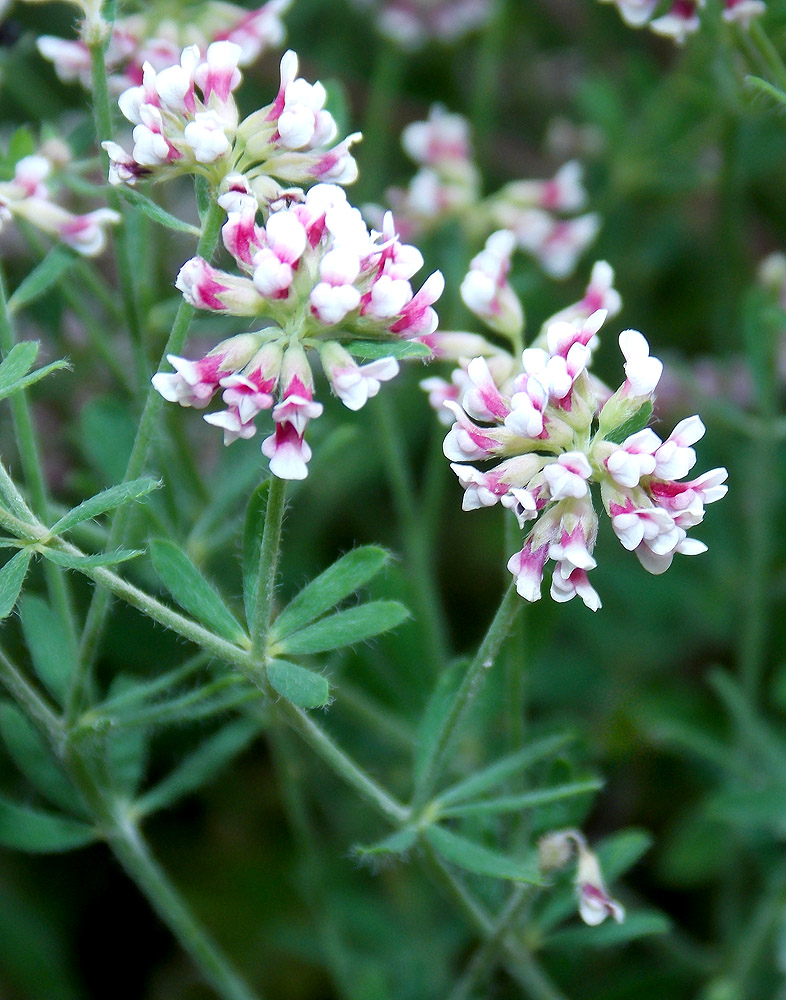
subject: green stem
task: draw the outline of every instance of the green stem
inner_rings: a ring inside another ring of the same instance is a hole
[[[407,58],[394,43],[382,39],[370,85],[363,121],[363,141],[360,156],[360,186],[357,203],[370,199],[379,199],[387,179],[385,168],[390,156],[391,136],[391,116],[407,65]]]
[[[396,825],[400,825],[408,821],[410,812],[367,774],[364,770],[341,749],[325,731],[314,722],[308,714],[285,700],[281,699],[274,703],[275,708],[288,724],[344,782],[356,791],[360,796],[365,801],[386,819]]]
[[[776,83],[782,91],[786,91],[786,68],[778,52],[772,43],[764,28],[755,17],[751,22],[748,31],[748,35],[758,48]]]
[[[438,779],[447,753],[459,727],[479,690],[485,671],[491,668],[502,643],[509,633],[511,625],[519,608],[520,599],[516,591],[515,583],[511,583],[501,603],[475,658],[471,661],[446,713],[430,754],[420,774],[413,798],[413,809],[420,809],[431,795]]]
[[[399,520],[403,528],[403,542],[417,609],[417,619],[422,627],[426,653],[434,675],[439,673],[447,658],[446,644],[438,594],[432,571],[434,562],[429,556],[427,529],[418,503],[401,430],[400,415],[395,413],[386,394],[381,393],[371,408],[383,452],[385,468],[393,495]]]
[[[495,8],[488,21],[481,37],[475,64],[470,116],[478,152],[483,153],[487,138],[495,126],[495,114],[498,104],[497,93],[501,68],[503,64],[502,55],[507,36],[506,0],[497,0]]]
[[[485,938],[490,938],[495,934],[496,924],[492,918],[428,843],[424,842],[422,846],[431,873],[437,883],[453,901],[471,925]],[[518,985],[522,987],[527,1000],[567,1000],[550,980],[533,956],[522,944],[504,941],[504,949],[507,955],[506,970]]]
[[[150,851],[140,832],[127,816],[115,814],[113,826],[108,831],[109,845],[127,873],[144,894],[157,914],[173,933],[206,980],[223,1000],[257,1000],[257,994],[251,991],[205,929],[201,926]]]
[[[62,741],[63,731],[59,720],[54,712],[2,650],[0,650],[0,681],[20,706],[58,752]]]
[[[489,975],[503,946],[505,938],[520,914],[529,896],[529,888],[519,884],[513,890],[489,934],[473,955],[466,969],[450,994],[448,1000],[469,1000],[475,987]]]
[[[10,400],[19,456],[25,480],[30,491],[32,511],[40,518],[49,520],[49,500],[42,467],[40,452],[26,392],[22,390],[14,394]],[[44,568],[47,589],[54,609],[61,621],[64,629],[72,644],[76,645],[76,634],[70,594],[63,571],[48,563]],[[9,311],[4,273],[0,267],[0,351],[4,357],[12,350],[16,341],[13,325]]]
[[[78,713],[83,691],[88,684],[110,603],[110,595],[106,590],[96,589],[88,611],[80,647],[79,665],[75,674],[67,708],[67,718],[72,721]],[[147,396],[124,479],[128,481],[139,477],[144,469],[152,441],[156,432],[163,399],[151,386]],[[204,220],[202,233],[196,249],[196,254],[210,260],[217,244],[224,210],[212,199]],[[178,308],[173,325],[162,355],[162,363],[168,354],[180,354],[195,312],[193,307],[183,300]],[[122,545],[127,533],[133,505],[127,505],[116,510],[107,539],[107,551]]]
[[[275,476],[271,476],[267,502],[257,577],[255,584],[251,630],[252,650],[253,654],[260,654],[264,649],[271,618],[280,550],[281,536],[285,504],[286,481]]]
[[[126,320],[130,337],[135,371],[135,379],[138,390],[144,392],[147,382],[147,368],[134,277],[129,228],[130,208],[110,185],[106,192],[107,202],[112,209],[120,213],[123,220],[115,242],[115,258]],[[98,143],[114,138],[113,117],[113,105],[110,98],[105,57],[105,42],[101,41],[90,45],[94,121]],[[102,152],[102,161],[106,170],[109,162],[108,155]]]

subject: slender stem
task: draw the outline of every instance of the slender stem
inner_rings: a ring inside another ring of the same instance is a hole
[[[91,673],[110,603],[110,593],[99,588],[95,591],[88,612],[82,636],[78,670],[76,671],[67,709],[67,718],[73,720],[78,712],[82,694]],[[157,429],[160,411],[163,404],[162,397],[151,387],[148,392],[124,479],[128,481],[139,477],[144,469],[152,441]],[[196,254],[206,259],[211,258],[217,244],[223,211],[214,199],[207,210]],[[194,308],[183,300],[180,304],[166,345],[163,352],[162,363],[168,354],[180,354],[195,312]],[[107,539],[107,551],[121,545],[125,539],[133,506],[127,505],[116,510]]]
[[[413,810],[422,807],[432,793],[447,754],[461,722],[479,690],[485,671],[491,668],[501,645],[508,634],[518,609],[520,600],[513,582],[505,594],[501,603],[475,658],[471,661],[446,714],[432,750],[420,774],[413,798]]]
[[[144,893],[154,910],[175,935],[183,948],[208,982],[223,1000],[257,1000],[257,995],[248,987],[208,933],[199,923],[152,854],[137,828],[128,817],[116,814],[114,826],[108,831],[108,843],[129,876]]]
[[[497,0],[482,35],[475,62],[470,117],[479,153],[483,153],[487,138],[495,125],[495,113],[498,105],[497,93],[501,68],[503,64],[502,53],[506,40],[507,12],[507,0]]]
[[[386,182],[385,169],[389,158],[391,138],[391,113],[396,101],[407,66],[407,58],[396,45],[386,39],[381,39],[363,120],[363,142],[360,156],[361,184],[357,204],[368,198],[379,198]]]
[[[289,725],[345,783],[354,789],[362,799],[388,820],[397,825],[407,822],[410,815],[409,810],[400,803],[359,767],[307,713],[288,702],[282,699],[275,703],[275,708]]]
[[[59,747],[64,732],[55,713],[0,648],[0,681],[20,706],[43,733],[53,747]]]
[[[473,990],[490,972],[504,944],[504,939],[519,916],[529,897],[529,887],[518,885],[513,888],[507,901],[485,941],[479,946],[447,1000],[468,1000]]]
[[[429,556],[427,529],[415,496],[415,489],[402,437],[400,417],[394,411],[386,395],[381,393],[371,409],[384,455],[386,471],[393,494],[399,519],[403,527],[403,542],[418,611],[417,618],[422,626],[427,655],[434,674],[438,674],[447,657],[446,645],[439,598],[432,571],[434,562]]]
[[[511,624],[510,638],[505,651],[505,681],[509,739],[513,751],[522,746],[524,741],[525,721],[524,700],[526,673],[524,615],[525,607],[522,601]],[[521,545],[516,520],[508,516],[505,520],[505,549],[506,555],[516,550]]]
[[[780,56],[763,27],[755,17],[749,25],[748,32],[749,36],[757,46],[775,81],[781,90],[786,90],[786,68]]]
[[[286,481],[275,476],[271,476],[267,502],[257,577],[255,584],[251,629],[252,651],[256,654],[261,653],[264,648],[271,619],[280,549],[282,526],[285,507]]]
[[[495,923],[492,918],[428,843],[422,845],[431,874],[468,920],[485,939],[491,937],[495,931]],[[533,956],[522,944],[505,941],[504,948],[507,955],[506,970],[518,985],[522,987],[527,1000],[567,1000],[550,980]]]
[[[37,438],[26,394],[24,390],[14,393],[10,400],[20,462],[31,497],[33,510],[38,517],[48,521],[48,496]],[[48,563],[44,569],[47,588],[53,607],[61,621],[66,634],[72,644],[76,645],[76,634],[70,594],[63,571]],[[0,267],[0,350],[5,357],[15,345],[14,329],[9,312],[4,273]]]
[[[130,245],[129,232],[130,208],[110,185],[106,192],[107,201],[111,208],[121,214],[123,222],[114,245],[116,264],[126,320],[131,342],[137,388],[143,393],[147,382],[147,368],[134,277],[134,270]],[[105,55],[105,41],[97,41],[89,45],[91,63],[93,106],[97,142],[112,139],[114,135],[112,108],[109,92]],[[108,155],[102,152],[103,167],[108,167]]]

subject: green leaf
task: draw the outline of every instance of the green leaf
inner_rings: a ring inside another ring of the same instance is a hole
[[[275,643],[276,653],[305,654],[322,652],[364,641],[401,624],[409,615],[407,609],[397,601],[373,601],[331,615]]]
[[[639,409],[638,411],[620,425],[609,432],[605,435],[605,439],[611,443],[620,444],[629,436],[645,428],[648,424],[653,412],[653,405],[651,401],[647,400]]]
[[[751,750],[757,753],[776,777],[780,777],[786,768],[786,742],[779,738],[753,708],[736,681],[724,671],[716,670],[710,675],[710,683],[723,702],[729,714]]]
[[[271,660],[267,667],[267,674],[270,683],[277,693],[299,707],[306,708],[320,707],[328,703],[330,696],[329,684],[325,677],[310,670],[283,660]]]
[[[769,784],[763,787],[724,791],[712,797],[707,805],[707,815],[713,819],[720,819],[735,826],[750,829],[763,829],[780,837],[786,829],[786,787],[782,784]]]
[[[197,620],[231,642],[247,647],[248,639],[242,627],[226,606],[217,592],[191,561],[185,552],[172,542],[160,539],[151,541],[150,549],[153,565],[159,577],[176,601]]]
[[[247,507],[244,525],[242,562],[243,592],[246,619],[249,623],[253,620],[256,588],[260,554],[270,483],[269,479],[262,483],[253,491]]]
[[[53,813],[37,810],[14,803],[0,796],[0,845],[18,850],[36,853],[58,853],[84,846],[97,840],[98,836],[94,828],[76,820]]]
[[[19,611],[23,635],[37,676],[59,704],[65,704],[71,681],[77,662],[77,650],[70,635],[64,627],[59,617],[43,599],[26,593],[19,601]]]
[[[85,571],[93,568],[114,565],[128,560],[143,554],[142,550],[119,549],[111,552],[92,555],[75,555],[47,546],[42,553],[48,560],[64,568],[80,571]]]
[[[0,571],[0,620],[6,618],[12,611],[17,601],[28,569],[33,552],[26,548],[21,550],[5,563]]]
[[[300,629],[334,607],[378,574],[390,560],[390,554],[379,547],[367,546],[351,551],[343,556],[301,590],[279,615],[273,625],[271,636],[275,641]]]
[[[198,239],[201,234],[201,229],[183,221],[168,212],[151,199],[140,192],[120,184],[115,190],[126,200],[158,224],[170,229],[190,235]]]
[[[428,826],[424,834],[431,845],[443,858],[464,869],[477,874],[508,880],[538,885],[542,884],[536,857],[533,853],[524,861],[520,861],[494,850],[488,848],[439,826]]]
[[[145,477],[111,487],[82,502],[57,521],[50,530],[53,535],[61,535],[83,521],[92,519],[130,502],[138,500],[161,486],[160,481]]]
[[[76,264],[79,259],[75,252],[59,244],[53,248],[44,258],[38,266],[23,280],[8,301],[8,308],[11,313],[17,312],[46,293]]]
[[[775,102],[781,105],[786,105],[786,94],[762,78],[752,75],[745,76],[745,83],[754,90],[757,90],[769,97]]]
[[[14,131],[9,141],[6,159],[10,164],[15,165],[21,159],[36,152],[37,142],[33,132],[27,126],[22,126]]]
[[[179,799],[190,794],[213,779],[223,768],[255,739],[260,729],[260,722],[249,719],[240,719],[226,726],[210,737],[163,780],[138,800],[137,806],[142,813],[150,813],[170,805]]]
[[[598,926],[592,927],[583,925],[562,929],[547,938],[543,947],[569,950],[588,948],[600,949],[629,942],[648,935],[669,933],[672,922],[662,913],[651,910],[629,913],[621,925],[610,919]]]
[[[547,788],[539,789],[517,795],[507,796],[487,800],[465,803],[446,808],[440,808],[440,815],[448,816],[490,815],[521,811],[560,801],[580,795],[590,794],[603,787],[603,782],[596,779],[562,784]]]
[[[24,714],[12,703],[0,702],[0,733],[13,761],[38,792],[55,804],[68,811],[80,811],[78,795],[56,763],[53,752]]]
[[[560,734],[542,739],[531,744],[518,751],[495,762],[482,770],[459,782],[439,795],[440,805],[449,805],[476,797],[480,794],[486,792],[556,753],[575,738],[570,734]]]
[[[608,880],[612,881],[630,869],[651,847],[653,838],[650,834],[642,830],[630,829],[618,833],[604,840],[597,850],[602,869]]]
[[[21,378],[0,392],[0,399],[5,398],[36,383],[55,370],[70,369],[69,363],[64,360],[57,360]]]
[[[414,341],[358,341],[350,341],[346,346],[350,354],[362,360],[370,361],[390,357],[400,360],[413,358],[424,359],[432,357],[432,351],[427,345]]]
[[[37,341],[24,341],[14,345],[8,353],[0,365],[0,395],[4,396],[8,394],[8,389],[29,372],[37,357],[40,345]]]
[[[395,854],[402,854],[409,850],[415,845],[418,835],[416,829],[406,828],[397,831],[389,836],[371,845],[355,845],[352,849],[353,853],[362,857]]]

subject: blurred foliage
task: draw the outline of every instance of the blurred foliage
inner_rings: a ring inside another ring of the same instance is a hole
[[[710,2],[703,29],[683,47],[623,25],[614,7],[591,0],[501,0],[493,26],[450,47],[433,44],[416,53],[391,52],[366,11],[343,0],[296,0],[285,22],[306,76],[326,81],[347,127],[366,127],[385,148],[359,151],[362,196],[376,200],[412,172],[397,142],[403,125],[424,118],[433,101],[471,115],[487,191],[519,177],[548,177],[565,156],[545,141],[555,117],[593,130],[585,161],[591,208],[604,218],[600,237],[573,279],[557,284],[519,257],[513,277],[534,332],[547,315],[580,297],[592,258],[611,262],[625,306],[598,353],[598,372],[616,380],[615,332],[635,326],[682,372],[707,355],[719,366],[754,364],[758,390],[743,409],[684,380],[662,414],[667,425],[698,410],[708,424],[698,468],[730,467],[730,492],[697,532],[710,550],[653,578],[602,528],[593,580],[605,603],[599,614],[546,599],[526,611],[524,653],[528,739],[569,729],[577,742],[540,768],[546,785],[601,774],[604,791],[541,810],[529,835],[580,823],[592,842],[629,827],[648,830],[653,846],[627,877],[624,897],[631,919],[643,914],[659,932],[625,945],[573,922],[537,943],[560,995],[577,1000],[770,1000],[784,997],[786,907],[786,651],[783,436],[769,436],[762,401],[777,361],[760,300],[749,295],[761,257],[786,245],[786,208],[781,189],[786,146],[783,111],[745,86],[739,49]],[[266,737],[246,747],[221,777],[153,819],[148,830],[165,867],[250,981],[280,1000],[422,1000],[445,997],[475,946],[474,930],[424,875],[419,852],[367,864],[350,851],[390,832],[290,734],[261,721]],[[34,858],[0,850],[0,995],[8,1000],[200,1000],[211,996],[102,845],[60,857]],[[314,460],[309,478],[294,489],[287,519],[281,603],[356,544],[402,549],[373,420],[341,427],[340,406],[331,400],[313,432]],[[506,578],[501,510],[464,514],[414,364],[385,393],[401,421],[415,477],[434,503],[424,511],[454,652],[464,654],[483,636]],[[166,488],[148,502],[162,537],[174,538],[240,608],[239,542],[245,501],[262,473],[257,442],[239,442],[226,452],[190,411],[168,412],[157,450]],[[53,378],[37,403],[51,482],[64,505],[119,481],[135,418],[90,347],[72,333],[61,296],[35,302],[24,321],[47,362],[68,353],[80,379]],[[332,732],[392,789],[407,794],[415,732],[434,683],[418,622],[411,620],[394,633],[320,661],[337,697],[325,716]],[[66,5],[15,3],[3,24],[2,79],[4,129],[28,123],[35,133],[61,117],[76,146],[88,149],[82,90],[59,85],[32,45],[36,31],[68,35],[73,17]],[[183,662],[185,645],[128,608],[118,607],[99,665],[102,684],[123,673],[140,679]],[[191,246],[173,231],[153,244],[150,219],[140,216],[136,236],[154,354],[161,348],[176,301],[171,279]],[[501,725],[506,695],[502,670],[492,673],[453,762],[456,775],[470,773],[509,750]],[[443,308],[457,327],[474,322],[458,301],[457,285],[475,249],[443,231],[427,239],[427,267],[442,267],[450,281]],[[160,779],[216,729],[213,722],[157,730],[147,747],[149,775]],[[247,72],[240,102],[249,109],[268,102],[278,83],[277,58],[271,54]],[[370,594],[411,603],[411,582],[401,561],[393,561]],[[205,472],[201,492],[187,492],[171,454],[188,441]],[[0,759],[0,791],[41,805],[4,754]],[[384,123],[364,121],[373,86],[393,87]],[[165,209],[193,222],[189,191],[161,190]],[[474,995],[503,998],[519,995],[504,969]],[[486,816],[461,828],[483,843],[507,828]],[[773,1],[764,23],[773,39],[782,41],[786,5]],[[502,904],[501,885],[472,875],[472,884],[491,908]],[[224,331],[229,321],[199,319],[191,347]],[[14,287],[31,264],[19,247],[6,259]],[[12,647],[23,642],[17,618],[3,628]],[[155,589],[148,565],[128,569]],[[77,581],[76,598],[85,607],[90,588]],[[14,448],[2,430],[3,455]]]

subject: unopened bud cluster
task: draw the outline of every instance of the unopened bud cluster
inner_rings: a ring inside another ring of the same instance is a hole
[[[411,233],[423,232],[452,219],[457,220],[473,235],[485,235],[495,228],[503,227],[513,233],[518,248],[533,256],[549,276],[562,279],[572,273],[581,254],[594,240],[601,224],[595,212],[576,216],[586,205],[587,197],[582,182],[582,169],[577,161],[567,162],[548,180],[523,180],[511,182],[487,198],[481,196],[480,173],[474,161],[468,120],[461,115],[446,112],[440,105],[431,107],[428,120],[409,124],[402,134],[402,143],[406,152],[420,167],[406,189],[390,188],[387,197],[400,223]]]
[[[437,334],[431,343],[436,354],[460,359],[451,383],[425,383],[433,401],[452,413],[454,420],[443,449],[464,490],[463,508],[467,511],[500,503],[513,511],[521,528],[528,528],[522,549],[507,562],[520,595],[530,602],[540,599],[545,564],[554,561],[550,596],[560,603],[579,595],[587,607],[596,611],[602,604],[587,575],[597,565],[593,554],[599,523],[590,488],[598,486],[601,502],[623,547],[634,552],[646,570],[659,575],[669,567],[675,554],[698,554],[707,547],[686,534],[704,519],[704,505],[725,496],[726,469],[716,469],[696,479],[684,481],[697,460],[693,447],[705,430],[698,415],[682,420],[664,441],[647,425],[663,363],[650,355],[648,343],[640,332],[628,329],[619,335],[626,379],[615,393],[590,374],[589,365],[610,306],[619,309],[619,297],[611,286],[611,268],[601,263],[593,270],[593,280],[583,301],[548,321],[533,345],[517,355],[490,346],[469,359],[467,349],[479,346],[483,339],[471,334]],[[515,342],[521,314],[511,303],[513,294],[505,279],[504,237],[495,233],[484,264],[497,279],[486,281],[486,298],[478,294],[478,282],[463,287],[465,300],[481,317],[498,317],[497,332],[506,332]],[[470,462],[496,462],[484,472]]]
[[[382,232],[368,230],[358,210],[350,206],[342,187],[318,183],[305,194],[293,192],[273,205],[263,226],[257,223],[257,202],[239,177],[230,178],[220,202],[229,211],[222,238],[242,274],[233,274],[215,268],[198,256],[187,261],[175,281],[188,303],[213,312],[264,319],[274,324],[254,333],[233,338],[196,363],[170,356],[176,374],[157,374],[153,384],[166,399],[188,406],[205,407],[220,388],[227,409],[205,416],[207,421],[223,428],[226,443],[255,434],[254,419],[261,410],[272,408],[276,431],[261,444],[274,475],[290,479],[304,479],[311,452],[304,438],[308,420],[321,414],[323,406],[313,400],[314,381],[305,349],[317,349],[332,390],[350,410],[357,410],[399,371],[396,359],[383,356],[385,342],[427,341],[438,325],[433,305],[443,290],[443,276],[435,271],[415,293],[409,280],[424,264],[419,250],[398,240],[391,215],[386,215]],[[363,355],[370,342],[376,360],[360,366],[346,347]]]

